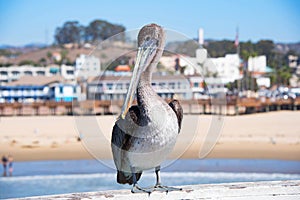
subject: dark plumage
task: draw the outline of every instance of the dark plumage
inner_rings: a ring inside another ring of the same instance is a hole
[[[173,99],[175,100],[172,100],[169,104],[169,105],[173,110],[176,114],[178,121],[178,127],[179,125],[178,133],[179,133],[181,129],[181,125],[183,117],[183,110],[179,102],[180,101]]]
[[[123,131],[119,127],[116,122],[113,128],[113,132],[111,140],[111,143],[117,147],[125,151],[129,151],[130,146],[132,141],[134,140],[134,136],[127,134]],[[127,183],[131,185],[133,184],[133,181],[132,174],[127,172],[128,173],[121,171],[117,170],[117,182],[121,184],[125,184]],[[129,110],[129,111],[131,118],[136,124],[141,125],[140,112],[138,108],[138,106],[131,106]],[[143,173],[135,173],[136,177],[136,181],[138,181]]]

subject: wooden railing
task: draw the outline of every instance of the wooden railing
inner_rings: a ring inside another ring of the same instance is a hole
[[[179,100],[182,106],[185,114],[212,114],[233,115],[265,111],[286,109],[293,110],[298,110],[300,106],[300,98],[292,99],[277,99],[277,100],[266,98],[256,99],[258,98],[244,98],[229,97],[222,99],[207,99]],[[87,101],[61,102],[50,101],[27,103],[0,103],[0,116],[11,115],[57,115],[76,114],[80,115],[93,114],[111,114],[120,112],[123,104],[121,100],[116,101],[102,100],[85,100]]]

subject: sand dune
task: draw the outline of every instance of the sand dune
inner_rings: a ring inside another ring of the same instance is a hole
[[[277,159],[300,160],[300,128],[299,123],[300,115],[300,111],[283,111],[279,112],[274,112],[248,115],[238,116],[229,116],[223,117],[204,115],[185,115],[184,118],[182,131],[179,136],[175,149],[170,157],[175,158],[197,158],[201,157],[220,158],[250,158]],[[39,117],[0,117],[0,155],[8,154],[12,154],[17,161],[26,160],[71,159],[83,159],[95,157],[99,159],[111,159],[110,142],[111,131],[115,121],[115,116],[80,117],[62,116],[51,116]]]

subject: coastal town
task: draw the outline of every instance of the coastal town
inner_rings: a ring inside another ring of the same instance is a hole
[[[152,87],[162,98],[167,100],[175,98],[181,100],[187,114],[204,113],[235,114],[256,112],[285,109],[298,110],[300,105],[300,84],[299,80],[300,72],[299,58],[294,55],[288,55],[288,66],[292,74],[286,84],[280,84],[272,83],[271,76],[275,71],[267,65],[267,55],[250,56],[247,60],[243,60],[240,55],[240,47],[238,41],[235,41],[236,53],[229,53],[222,57],[212,58],[204,47],[203,29],[199,29],[199,39],[193,43],[199,47],[194,51],[195,57],[169,52],[160,59],[159,66],[153,76]],[[63,58],[62,53],[56,52],[48,53],[49,58],[59,64],[50,64],[43,66],[35,66],[28,64],[19,66],[13,65],[0,68],[0,115],[51,115],[56,114],[60,115],[69,114],[114,114],[119,113],[128,88],[134,62],[134,54],[126,61],[122,60],[112,69],[106,61],[105,65],[100,56],[102,49],[87,43],[82,47],[92,53],[88,54],[79,54],[76,58],[74,64],[65,64],[61,62]],[[128,44],[120,42],[111,42],[111,46],[121,49],[129,46],[134,49],[134,44]],[[63,46],[70,51],[74,48],[74,44]],[[131,51],[127,49],[127,53]]]
[[[300,0],[206,1],[168,1],[152,0],[147,2],[132,0],[121,1],[117,0],[109,1],[88,0],[84,1],[33,0],[19,1],[0,1],[0,157],[0,199],[185,199],[300,199],[300,129],[298,125],[300,114]]]

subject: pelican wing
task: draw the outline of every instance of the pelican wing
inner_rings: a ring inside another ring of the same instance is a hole
[[[180,132],[181,128],[182,121],[183,117],[183,111],[182,107],[179,102],[180,101],[173,99],[175,100],[172,100],[169,104],[169,105],[175,113],[177,117],[179,130],[178,129],[178,133]]]
[[[133,180],[132,173],[128,171],[122,171],[122,169],[130,169],[130,168],[129,164],[124,156],[124,151],[129,151],[129,150],[131,146],[131,142],[133,141],[134,137],[129,134],[128,134],[118,126],[118,120],[113,127],[111,142],[112,150],[114,161],[118,171],[117,172],[117,182],[123,184],[133,184]],[[139,117],[139,110],[137,106],[131,106],[128,113],[132,119],[135,123],[138,123]],[[136,177],[137,182],[140,178],[142,174],[142,172],[137,172],[135,173]],[[125,119],[118,119],[121,120],[127,120]]]

